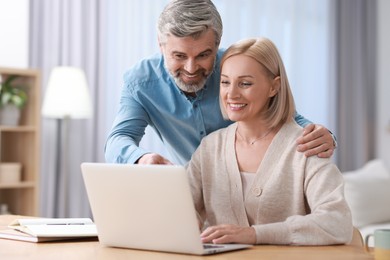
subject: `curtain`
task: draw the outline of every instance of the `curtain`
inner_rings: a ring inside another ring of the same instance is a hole
[[[80,170],[80,163],[86,161],[103,161],[103,150],[105,135],[102,131],[105,118],[99,115],[105,114],[104,81],[105,72],[103,74],[104,54],[104,32],[101,28],[105,21],[101,11],[101,2],[96,0],[69,0],[65,1],[59,0],[30,0],[30,38],[29,57],[30,67],[41,69],[42,75],[42,98],[45,92],[48,79],[51,69],[56,66],[73,66],[83,68],[86,74],[94,106],[94,119],[82,120],[69,120],[67,125],[68,137],[66,145],[67,149],[62,152],[67,161],[61,162],[67,166],[61,169],[60,175],[59,186],[57,186],[55,169],[56,151],[56,123],[55,119],[42,118],[41,167],[40,186],[41,190],[40,199],[40,215],[48,217],[69,217],[88,216],[90,211]],[[68,200],[69,210],[67,213],[64,203]],[[54,201],[57,195],[61,203]],[[67,180],[68,184],[63,183]]]
[[[344,1],[336,1],[334,6],[335,10],[336,24],[335,30],[336,34],[336,57],[335,62],[336,74],[336,94],[335,92],[336,109],[335,114],[337,122],[337,126],[336,135],[338,136],[337,163],[339,167],[342,171],[347,171],[354,170],[361,167],[369,160],[375,158],[376,108],[376,95],[377,91],[376,72],[376,9],[377,1],[359,0],[346,0]]]

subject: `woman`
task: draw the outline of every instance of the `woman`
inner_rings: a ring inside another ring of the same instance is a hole
[[[353,230],[351,214],[343,194],[343,179],[339,170],[330,160],[313,156],[308,158],[303,154],[296,151],[296,139],[302,134],[302,128],[293,121],[295,107],[284,66],[277,49],[271,41],[265,38],[245,40],[231,46],[225,53],[221,61],[220,104],[225,117],[236,122],[226,128],[213,132],[202,141],[188,165],[188,169],[194,201],[200,225],[207,223],[208,227],[201,233],[203,243],[289,244],[294,245],[320,245],[348,243],[351,239]]]

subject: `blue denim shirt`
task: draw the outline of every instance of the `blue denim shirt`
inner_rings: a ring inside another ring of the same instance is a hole
[[[214,71],[209,77],[204,88],[196,93],[194,98],[186,96],[177,86],[165,67],[163,56],[158,54],[143,60],[138,63],[124,75],[124,85],[121,95],[119,111],[114,121],[112,129],[108,137],[105,148],[105,157],[107,162],[116,163],[134,163],[143,155],[150,152],[138,146],[145,132],[145,128],[149,125],[153,128],[172,156],[174,163],[185,164],[189,161],[193,153],[199,145],[202,138],[213,131],[227,126],[233,122],[223,119],[219,106],[220,62],[223,50],[218,50]],[[297,114],[296,119],[297,123],[303,126],[311,122]]]

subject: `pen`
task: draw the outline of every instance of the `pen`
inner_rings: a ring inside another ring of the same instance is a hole
[[[85,225],[85,223],[47,223],[49,224],[45,224],[48,225]]]

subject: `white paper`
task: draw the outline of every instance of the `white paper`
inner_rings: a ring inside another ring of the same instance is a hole
[[[97,236],[97,231],[96,226],[91,219],[87,218],[40,218],[38,219],[18,219],[12,223],[9,227],[29,234],[38,237],[59,237],[57,236],[66,237],[84,237]]]

